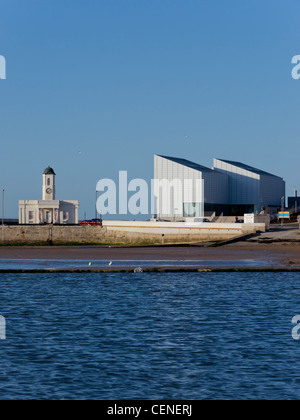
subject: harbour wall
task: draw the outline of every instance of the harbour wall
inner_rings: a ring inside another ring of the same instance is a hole
[[[189,244],[203,242],[214,242],[227,240],[235,238],[239,236],[260,232],[265,232],[266,228],[266,224],[252,224],[204,223],[190,224],[177,222],[171,223],[165,222],[137,222],[105,221],[102,227],[98,226],[36,225],[0,226],[0,244],[94,244],[122,244],[126,245],[141,244],[157,245],[166,244]]]

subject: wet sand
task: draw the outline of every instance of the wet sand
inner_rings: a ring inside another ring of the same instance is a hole
[[[74,260],[74,267],[76,266],[75,261],[80,260],[92,261],[101,260],[173,260],[205,260],[209,269],[209,261],[233,261],[250,260],[260,262],[265,262],[265,267],[274,269],[282,267],[295,268],[300,268],[300,243],[274,243],[266,244],[246,242],[239,242],[218,247],[190,246],[170,246],[148,247],[100,247],[84,246],[70,247],[66,246],[62,247],[0,247],[0,259],[29,259],[58,260]],[[96,266],[90,270],[97,270]]]

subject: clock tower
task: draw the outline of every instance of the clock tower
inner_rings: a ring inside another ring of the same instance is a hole
[[[53,169],[49,166],[45,170],[43,174],[43,200],[51,201],[55,200],[55,177],[56,175]]]

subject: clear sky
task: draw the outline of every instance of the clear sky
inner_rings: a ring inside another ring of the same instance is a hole
[[[41,199],[42,171],[50,164],[57,172],[57,199],[79,199],[81,216],[94,217],[95,192],[97,181],[102,178],[117,178],[119,170],[128,170],[129,178],[143,178],[150,181],[153,176],[153,154],[162,154],[185,158],[212,167],[214,157],[240,161],[283,177],[287,182],[287,195],[292,195],[294,185],[300,190],[300,81],[291,79],[292,57],[300,53],[300,4],[299,0],[72,0],[0,0],[0,52],[7,60],[7,80],[0,80],[0,189],[5,188],[6,216],[18,217],[18,199]]]

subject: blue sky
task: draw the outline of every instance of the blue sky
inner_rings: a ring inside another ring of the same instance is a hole
[[[42,171],[50,164],[57,172],[57,199],[79,199],[81,216],[94,217],[95,187],[100,178],[118,178],[118,170],[128,170],[129,178],[143,178],[150,181],[153,176],[153,157],[154,153],[186,158],[211,167],[214,157],[241,161],[281,176],[287,181],[287,195],[291,195],[295,184],[300,193],[299,150],[300,81],[291,79],[292,57],[300,53],[300,4],[298,0],[250,0],[46,0],[0,0],[0,52],[7,60],[7,80],[0,80],[0,188],[6,190],[6,216],[17,217],[19,199],[41,199]]]

